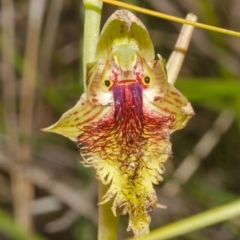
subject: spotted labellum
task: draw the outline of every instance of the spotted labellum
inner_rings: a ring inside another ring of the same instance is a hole
[[[112,212],[115,216],[118,208],[122,209],[122,214],[129,214],[129,223],[128,230],[133,230],[135,236],[146,235],[149,231],[150,215],[154,207],[164,207],[157,203],[157,197],[153,185],[163,180],[161,175],[164,171],[163,163],[171,156],[170,134],[175,131],[184,127],[194,113],[188,100],[175,88],[167,80],[167,74],[164,60],[158,54],[158,60],[154,60],[154,48],[148,32],[143,23],[130,12],[125,10],[117,10],[108,20],[103,28],[98,42],[96,54],[96,61],[87,65],[87,75],[86,79],[87,89],[75,106],[61,116],[60,121],[44,130],[64,135],[74,141],[80,150],[84,165],[94,167],[96,171],[97,178],[104,184],[111,184],[100,204],[104,204],[113,198]]]

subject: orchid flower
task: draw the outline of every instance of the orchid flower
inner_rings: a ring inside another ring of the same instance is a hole
[[[154,60],[154,48],[148,32],[142,22],[128,10],[117,10],[108,20],[104,26],[98,42],[96,54],[96,61],[87,65],[87,75],[86,79],[87,89],[75,106],[62,115],[57,123],[43,130],[64,135],[76,143],[80,150],[84,165],[96,168],[96,177],[104,184],[110,184],[108,191],[99,204],[103,204],[114,198],[112,208],[113,214],[117,215],[117,209],[122,209],[122,214],[129,214],[129,223],[128,230],[133,230],[135,236],[142,236],[149,232],[150,215],[154,207],[165,207],[157,203],[157,197],[153,185],[163,180],[162,175],[164,171],[163,163],[172,155],[171,149],[170,134],[175,131],[184,127],[194,113],[189,101],[173,86],[167,80],[167,74],[164,60],[158,54],[158,60]]]

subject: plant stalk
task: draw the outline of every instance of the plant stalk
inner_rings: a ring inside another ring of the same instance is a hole
[[[108,240],[116,240],[117,238],[118,229],[119,221],[119,213],[116,217],[114,216],[112,210],[111,212],[111,207],[113,202],[112,200],[102,205],[99,205],[99,225],[98,236],[98,240],[103,240],[101,239]],[[109,187],[109,185],[104,185],[100,182],[99,181],[98,188],[98,194],[99,202],[107,191]]]
[[[83,75],[84,87],[84,91],[86,91],[86,64],[95,61],[95,58],[96,48],[99,36],[100,22],[101,18],[102,2],[101,2],[97,0],[84,0],[83,2],[85,10],[84,23],[84,29],[83,50]]]

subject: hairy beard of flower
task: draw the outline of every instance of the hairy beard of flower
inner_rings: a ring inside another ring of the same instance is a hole
[[[166,161],[171,154],[170,131],[173,127],[174,119],[171,114],[167,117],[157,115],[145,108],[143,102],[143,93],[142,86],[138,83],[132,83],[127,85],[117,86],[113,87],[114,107],[111,113],[100,120],[90,123],[83,128],[83,133],[77,137],[77,142],[81,153],[84,159],[83,163],[88,166],[93,166],[96,170],[98,178],[105,184],[111,183],[109,190],[103,198],[101,204],[106,202],[115,196],[112,210],[116,216],[116,208],[122,208],[123,214],[128,213],[130,217],[128,230],[133,229],[135,236],[143,235],[149,232],[150,214],[154,206],[161,206],[156,203],[157,197],[153,185],[162,180],[161,174],[165,171],[162,163]]]

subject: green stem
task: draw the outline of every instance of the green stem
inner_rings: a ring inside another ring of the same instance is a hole
[[[147,240],[164,240],[177,237],[177,236],[185,234],[214,224],[231,219],[240,215],[240,200],[238,200],[228,204],[203,212],[174,223],[168,225],[160,228],[151,232],[149,235],[138,239]],[[132,240],[134,239],[130,239],[128,240]]]
[[[85,82],[86,74],[86,64],[90,62],[95,62],[95,56],[96,48],[98,40],[100,24],[101,17],[102,3],[98,0],[84,0],[85,14],[84,32],[83,49],[83,70],[84,88],[86,92],[86,80]],[[103,205],[99,205],[99,215],[98,236],[99,240],[105,239],[103,240],[113,240],[117,239],[119,216],[117,217],[114,216],[111,210],[112,201],[111,201]],[[99,182],[99,203],[106,192],[109,186],[105,186]]]
[[[99,225],[98,236],[98,240],[116,240],[117,238],[118,227],[119,221],[119,213],[116,218],[112,213],[111,208],[112,204],[112,200],[102,205],[99,205]],[[104,185],[100,182],[99,181],[98,190],[99,200],[101,200],[102,196],[106,193],[109,187],[109,185]]]
[[[101,15],[102,6],[102,2],[98,0],[84,0],[83,2],[85,10],[84,32],[83,49],[83,70],[84,88],[85,92],[86,90],[86,80],[85,82],[86,74],[86,64],[95,61],[95,55],[99,34]]]

